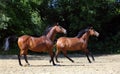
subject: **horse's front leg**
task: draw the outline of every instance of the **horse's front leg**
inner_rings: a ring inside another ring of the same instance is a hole
[[[51,64],[52,60],[52,59],[50,59],[49,61]],[[55,52],[53,52],[53,53],[55,57]]]
[[[61,52],[57,49],[56,53],[55,54],[55,59],[57,63],[61,63],[58,61],[58,54]]]
[[[95,61],[93,54],[90,52],[89,53],[91,56],[93,61]]]
[[[89,62],[90,64],[91,62],[91,60],[89,58],[88,53],[86,53],[87,58]]]
[[[84,51],[86,55],[89,62],[90,64],[91,62],[91,60],[89,58],[89,51],[90,50],[86,49]]]
[[[54,61],[54,55],[55,55],[53,51],[49,51],[49,54],[51,58],[50,61],[51,63],[52,61],[53,65],[56,65]]]

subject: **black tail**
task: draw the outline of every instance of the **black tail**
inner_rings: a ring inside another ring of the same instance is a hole
[[[9,50],[9,48],[10,42],[14,42],[17,41],[18,37],[14,36],[10,36],[5,39],[5,43],[3,47],[5,51]]]

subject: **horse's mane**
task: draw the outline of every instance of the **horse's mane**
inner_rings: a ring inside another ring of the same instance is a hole
[[[86,27],[88,28],[82,30],[78,33],[76,37],[79,38],[85,33],[88,31],[90,27]]]
[[[43,35],[47,35],[50,30],[51,30],[53,26],[49,25],[45,30],[43,33]]]

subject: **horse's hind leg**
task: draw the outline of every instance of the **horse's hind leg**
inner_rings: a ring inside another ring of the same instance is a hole
[[[24,58],[28,66],[29,65],[30,65],[27,59],[27,57],[28,56],[24,55]]]
[[[61,63],[57,60],[59,59],[57,58],[59,53],[61,52],[58,50],[57,50],[55,55],[55,59],[57,63]]]
[[[22,55],[18,54],[18,61],[20,66],[24,66],[21,64],[21,56]]]
[[[62,51],[65,57],[71,61],[72,62],[74,62],[72,59],[67,56],[67,52],[66,51]]]

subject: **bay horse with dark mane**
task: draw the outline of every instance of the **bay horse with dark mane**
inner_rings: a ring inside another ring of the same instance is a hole
[[[94,57],[93,56],[89,51],[87,47],[88,46],[88,42],[89,36],[93,36],[94,35],[98,37],[99,35],[100,34],[91,27],[87,27],[89,28],[83,29],[83,30],[79,32],[77,36],[72,38],[66,37],[60,37],[57,41],[56,46],[56,50],[57,48],[55,58],[56,58],[56,62],[59,62],[57,58],[59,53],[62,52],[66,58],[67,58],[72,62],[74,62],[72,59],[67,56],[67,51],[75,51],[79,50],[83,51],[86,55],[89,62],[90,64],[91,62],[88,55],[89,55],[89,53],[94,61]]]
[[[28,50],[34,51],[37,52],[48,52],[51,58],[51,60],[53,64],[53,65],[57,65],[54,63],[53,57],[54,59],[54,54],[53,50],[54,44],[53,42],[55,38],[55,35],[58,33],[62,33],[66,34],[66,30],[62,27],[59,25],[57,24],[59,23],[55,23],[55,25],[49,28],[48,28],[46,32],[47,32],[46,35],[41,36],[39,37],[35,37],[27,35],[24,35],[18,38],[18,45],[20,50],[20,54],[19,52],[18,57],[19,65],[22,66],[21,61],[21,56],[24,55],[24,58],[28,66],[29,64],[27,58]],[[8,42],[7,40],[6,42]]]

